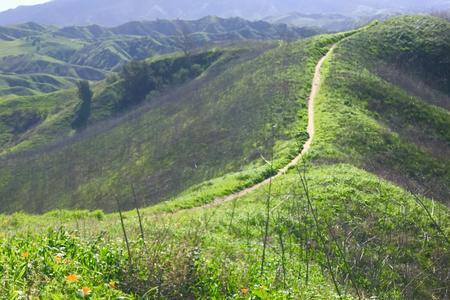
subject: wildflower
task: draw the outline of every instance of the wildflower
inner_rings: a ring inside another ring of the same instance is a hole
[[[28,258],[30,254],[28,253],[30,252],[24,251],[26,252],[22,252],[21,255],[22,258]]]
[[[62,254],[58,254],[54,257],[54,261],[58,264],[60,264],[62,262],[63,256]]]
[[[116,289],[117,287],[117,283],[115,281],[111,281],[108,283],[108,287],[111,289]]]
[[[91,289],[87,287],[84,287],[78,291],[78,294],[82,297],[84,298],[85,297],[89,296],[91,293]]]
[[[66,277],[66,281],[71,283],[76,282],[78,281],[79,277],[79,276],[75,274],[71,274]]]
[[[247,288],[241,288],[240,291],[243,295],[246,295],[249,291],[249,289]]]

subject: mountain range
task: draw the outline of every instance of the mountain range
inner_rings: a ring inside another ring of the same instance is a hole
[[[0,95],[31,95],[42,92],[50,92],[70,86],[78,79],[93,80],[103,79],[128,61],[144,59],[154,55],[180,51],[180,40],[183,31],[189,33],[193,48],[200,48],[219,43],[228,43],[241,41],[307,37],[316,34],[319,30],[267,23],[263,21],[249,21],[238,18],[206,17],[195,21],[167,20],[132,22],[109,28],[96,25],[57,27],[29,22],[21,25],[0,27]]]
[[[131,0],[127,1],[119,0],[55,0],[40,5],[28,6],[23,6],[0,13],[0,25],[7,25],[23,23],[31,21],[43,24],[60,25],[64,26],[71,25],[90,25],[95,24],[107,26],[116,26],[130,21],[153,20],[160,18],[167,19],[197,19],[209,15],[214,15],[222,17],[243,17],[249,19],[259,19],[269,16],[275,16],[293,12],[308,13],[337,13],[351,15],[375,14],[390,11],[424,11],[444,9],[450,8],[450,1],[446,0],[406,0],[390,1],[360,0],[356,1],[350,0],[339,1],[323,0],[312,1],[308,0],[235,0],[223,1],[201,0],[184,1],[180,0]]]

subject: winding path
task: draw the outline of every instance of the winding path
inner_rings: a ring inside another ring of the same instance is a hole
[[[274,176],[270,177],[259,183],[235,193],[225,196],[217,198],[210,203],[189,209],[181,210],[183,211],[187,211],[213,207],[229,202],[246,195],[255,190],[270,183],[273,180],[286,174],[290,167],[295,166],[310,149],[315,135],[314,114],[314,108],[315,100],[320,88],[321,82],[321,69],[324,62],[333,52],[336,46],[337,45],[333,45],[326,55],[322,57],[316,66],[312,84],[312,86],[308,102],[308,122],[307,131],[309,135],[309,138],[304,145],[303,149],[299,155],[298,155],[284,167],[277,172]]]

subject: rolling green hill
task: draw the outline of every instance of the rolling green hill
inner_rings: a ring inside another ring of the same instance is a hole
[[[5,299],[31,296],[44,298],[204,299],[447,299],[450,267],[450,214],[447,195],[449,183],[448,155],[450,122],[448,104],[449,22],[426,16],[403,16],[347,33],[319,36],[291,43],[253,43],[195,53],[191,57],[167,56],[149,60],[143,65],[149,78],[166,80],[161,89],[153,89],[146,98],[115,116],[116,104],[123,100],[124,73],[94,86],[93,114],[85,131],[47,146],[5,155],[0,159],[0,187],[1,211],[17,213],[0,216],[0,284]],[[313,76],[318,92],[308,107],[315,117],[311,148],[301,161],[276,177],[270,177],[300,152],[307,139],[307,101]],[[67,127],[78,101],[72,99],[71,106],[54,115],[55,124],[46,120],[49,132]],[[41,108],[59,107],[62,96],[72,91],[62,91],[47,98],[35,98]],[[106,214],[102,211],[64,210],[74,208],[100,208],[107,212],[140,207],[149,206],[140,210]],[[38,117],[17,115],[9,124],[22,129],[30,126],[17,120],[32,120]],[[28,103],[24,98],[7,100],[10,109]],[[45,136],[27,131],[30,144]],[[18,211],[43,212],[54,208],[61,208],[37,216]],[[323,65],[317,63],[327,53]],[[263,178],[271,178],[256,186]]]
[[[107,211],[114,211],[117,206],[113,197],[120,197],[127,208],[131,207],[131,183],[146,200],[140,205],[149,205],[169,198],[194,185],[228,174],[226,178],[204,184],[217,185],[216,194],[224,194],[250,184],[271,173],[264,164],[264,159],[271,159],[271,148],[275,147],[274,164],[281,165],[297,150],[306,136],[305,104],[315,63],[326,47],[327,40],[322,38],[280,45],[270,51],[265,44],[196,55],[186,58],[172,58],[148,63],[154,68],[165,61],[163,69],[170,65],[182,64],[182,60],[188,60],[190,64],[203,61],[204,73],[182,85],[151,92],[140,108],[111,119],[115,101],[121,98],[120,80],[99,88],[93,100],[91,120],[95,123],[84,132],[46,147],[4,156],[0,161],[1,205],[3,211],[25,210],[31,212],[42,212],[57,208],[101,208]],[[14,147],[25,148],[31,143],[37,143],[48,135],[70,131],[70,123],[76,101],[65,100],[60,111],[47,117],[43,124],[28,130]],[[201,60],[205,55],[213,55],[215,61],[208,67],[205,59]],[[39,122],[32,112],[30,118]],[[56,101],[62,95],[53,95]],[[271,130],[271,123],[278,124]],[[32,126],[24,123],[24,128]],[[110,118],[102,122],[105,116]]]
[[[449,75],[450,65],[450,23],[437,18],[424,16],[395,18],[350,38],[336,50],[334,60],[330,63],[319,112],[322,122],[320,122],[318,144],[313,155],[318,161],[349,162],[374,172],[411,190],[418,190],[447,204],[450,198],[450,109]]]
[[[47,146],[71,137],[75,133],[71,126],[79,100],[74,88],[53,93],[28,97],[18,97],[7,99],[0,103],[2,110],[0,114],[0,124],[4,128],[0,145],[3,154],[34,150],[40,146]],[[189,59],[181,55],[176,54],[158,58],[153,58],[148,65],[148,72],[152,73],[158,82],[158,86],[145,92],[152,93],[145,102],[149,102],[153,98],[171,87],[178,86],[199,75],[213,63],[224,52],[212,50],[212,51],[190,55]],[[94,93],[89,123],[93,125],[103,121],[124,113],[127,107],[122,107],[128,100],[123,86],[126,81],[119,75],[111,76],[106,80],[93,85]],[[272,46],[262,44],[261,49]],[[151,86],[150,81],[144,84]],[[20,115],[20,122],[16,119]],[[134,63],[140,65],[145,63]],[[23,124],[18,127],[17,124]]]
[[[109,74],[131,60],[141,60],[153,55],[180,51],[180,39],[183,31],[192,41],[192,47],[201,48],[216,43],[228,43],[249,40],[264,40],[285,37],[293,38],[306,37],[316,34],[317,30],[281,25],[275,25],[260,21],[252,22],[237,18],[225,19],[214,17],[207,17],[194,21],[167,21],[163,20],[144,22],[132,22],[112,28],[101,27],[96,25],[64,27],[44,26],[33,23],[0,28],[0,96],[13,95],[32,95],[51,92],[70,87],[77,79],[92,80],[102,80]]]

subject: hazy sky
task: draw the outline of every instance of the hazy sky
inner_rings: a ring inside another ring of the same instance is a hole
[[[2,11],[6,10],[10,8],[14,8],[20,5],[30,5],[42,3],[50,1],[48,0],[0,0],[0,11]]]

